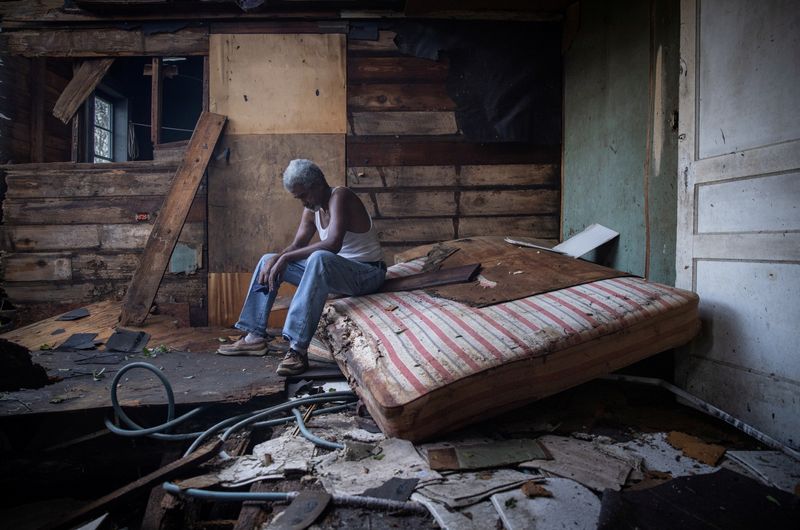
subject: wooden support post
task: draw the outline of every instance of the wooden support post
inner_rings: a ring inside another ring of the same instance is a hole
[[[32,60],[30,70],[31,107],[30,117],[30,162],[44,162],[44,116],[46,69],[46,58],[36,58]]]
[[[162,83],[163,79],[162,66],[162,60],[160,57],[152,58],[151,97],[151,140],[154,146],[160,143],[161,114],[162,108]]]
[[[122,325],[141,325],[147,316],[189,210],[226,119],[224,115],[202,112],[186,150],[183,160],[172,182],[171,188],[158,215],[141,258],[126,295],[120,319]]]
[[[74,73],[72,78],[59,97],[53,109],[53,115],[66,124],[72,119],[78,109],[93,92],[108,71],[114,61],[113,58],[84,60]]]

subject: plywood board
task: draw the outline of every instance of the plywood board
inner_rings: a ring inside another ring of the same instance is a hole
[[[292,242],[303,208],[283,187],[282,174],[289,161],[296,158],[310,158],[319,165],[331,186],[344,185],[345,136],[340,134],[321,135],[317,134],[294,135],[227,135],[221,139],[218,150],[230,149],[230,160],[214,160],[209,167],[209,272],[250,272],[264,253],[281,250]]]
[[[232,327],[238,320],[251,281],[252,273],[210,273],[208,279],[208,320],[210,325],[217,326]],[[284,283],[280,287],[278,296],[265,327],[272,328],[279,328],[283,326],[291,297],[297,289],[290,284]]]
[[[246,34],[242,35],[216,34],[210,36],[210,111],[229,116],[228,134],[346,133],[345,36],[340,34]]]

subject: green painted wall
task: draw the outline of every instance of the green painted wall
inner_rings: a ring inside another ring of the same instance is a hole
[[[650,255],[649,278],[666,283],[674,283],[677,140],[670,123],[677,105],[678,57],[678,3],[674,0],[653,0],[652,4],[638,0],[580,1],[580,27],[565,56],[563,190],[563,238],[568,237],[596,221],[621,233],[619,239],[588,258],[634,274],[645,275],[647,249],[645,200],[649,196]]]

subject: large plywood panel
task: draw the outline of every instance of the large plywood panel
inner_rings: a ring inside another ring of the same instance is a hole
[[[700,159],[800,138],[800,103],[797,87],[800,82],[800,31],[800,4],[795,0],[777,0],[769,2],[756,2],[721,0],[704,0],[700,2],[698,79],[699,87],[698,148]]]
[[[714,347],[705,353],[706,358],[731,364],[746,370],[761,372],[767,374],[778,374],[800,385],[800,356],[796,355],[796,331],[800,316],[800,264],[765,262],[698,260],[696,267],[696,292],[700,295],[702,316],[707,322],[706,331]]]
[[[697,232],[702,233],[773,231],[800,230],[800,172],[795,171],[783,175],[767,176],[702,185],[698,186],[697,205],[698,209]]]
[[[220,141],[218,151],[230,150],[229,159],[213,160],[209,167],[208,211],[209,227],[209,272],[250,272],[264,253],[282,249],[292,242],[303,209],[301,203],[285,190],[282,183],[282,174],[289,161],[295,158],[310,158],[319,165],[331,186],[345,185],[345,135],[290,134],[286,135],[226,135]]]
[[[210,36],[210,111],[227,115],[229,120],[226,132],[232,134],[346,133],[346,121],[345,36],[340,34],[245,34],[241,35],[215,34]]]

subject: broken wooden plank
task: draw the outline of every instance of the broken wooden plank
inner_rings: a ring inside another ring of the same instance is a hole
[[[175,176],[170,192],[166,199],[152,230],[139,267],[136,272],[127,292],[120,320],[123,325],[142,324],[147,316],[170,257],[190,208],[191,204],[226,120],[225,116],[204,112],[200,117],[189,143],[185,157]]]
[[[155,471],[107,495],[72,513],[62,517],[57,521],[45,526],[47,530],[53,530],[61,528],[69,528],[82,521],[144,489],[172,479],[184,472],[191,469],[212,458],[217,454],[222,445],[222,441],[218,440],[202,447],[193,453]]]
[[[428,82],[445,81],[448,73],[448,63],[413,57],[349,57],[347,62],[348,82],[407,82],[413,80]]]
[[[14,225],[64,224],[74,225],[99,223],[114,224],[124,224],[142,222],[150,222],[158,216],[164,204],[164,196],[155,195],[151,196],[117,197],[46,198],[42,199],[7,199],[3,204],[4,222]],[[206,219],[206,195],[197,195],[191,202],[187,220],[200,222]],[[139,215],[144,214],[144,219]]]
[[[142,29],[126,30],[106,28],[98,29],[49,29],[24,30],[4,32],[0,39],[0,48],[5,49],[11,55],[22,55],[28,57],[46,56],[53,57],[104,57],[137,56],[208,55],[208,29],[192,28],[171,32],[148,34]]]
[[[55,104],[52,112],[54,116],[66,124],[71,120],[79,108],[102,80],[114,61],[114,58],[103,58],[99,59],[86,59],[76,70],[72,78],[63,91]]]
[[[477,274],[481,265],[478,263],[443,269],[401,277],[392,278],[385,281],[379,292],[393,292],[420,289],[469,282],[473,280]]]

